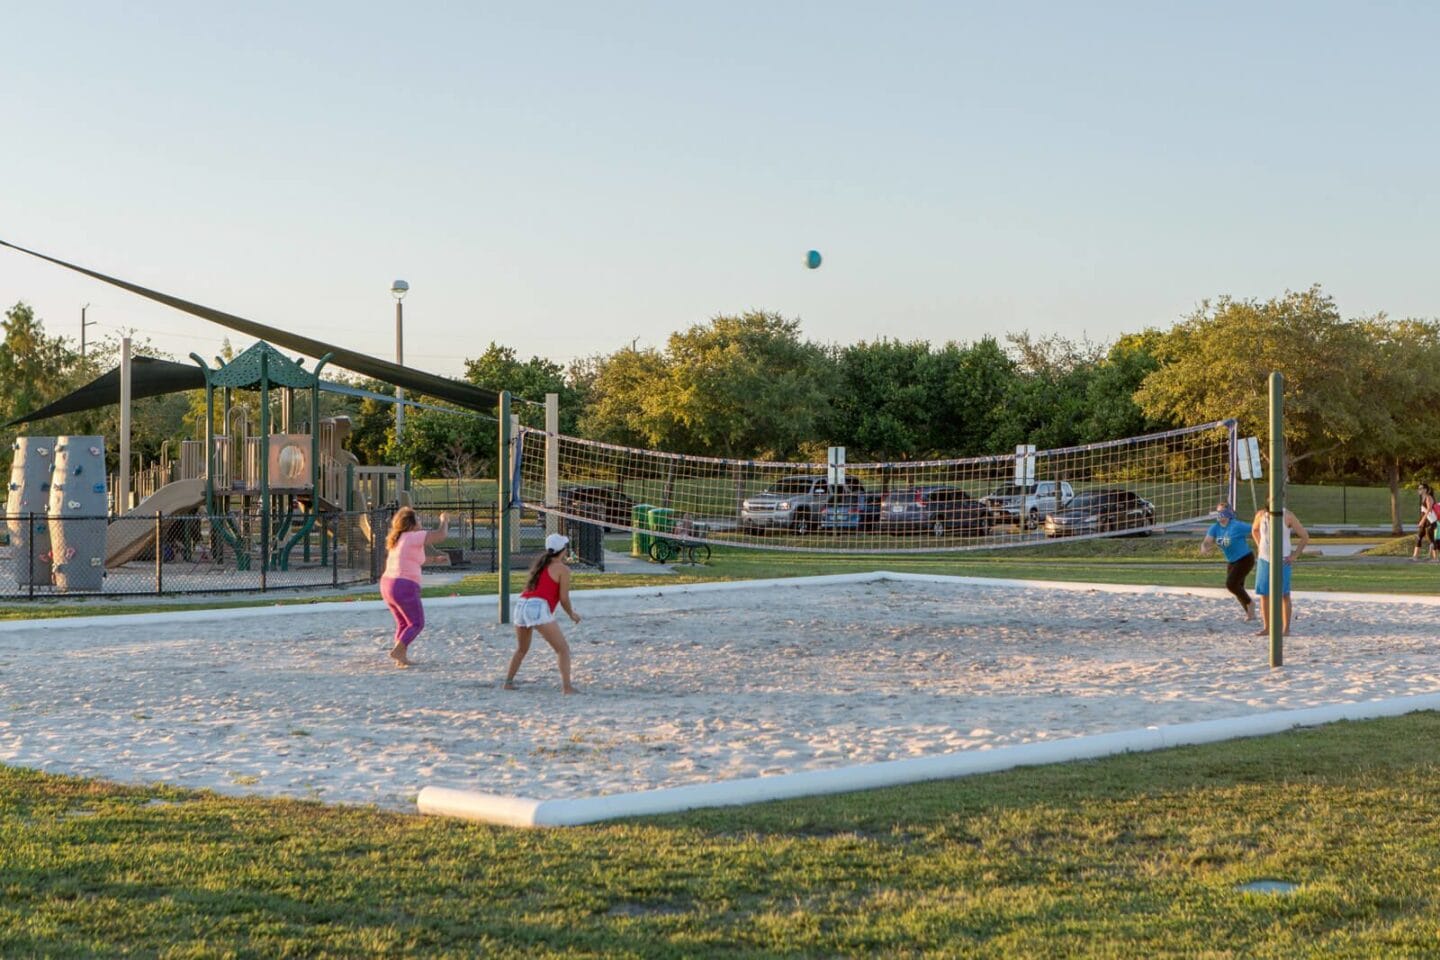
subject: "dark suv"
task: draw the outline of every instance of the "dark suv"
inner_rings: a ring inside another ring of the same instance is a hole
[[[989,508],[958,487],[934,485],[892,489],[881,501],[880,524],[882,529],[893,533],[929,531],[938,537],[957,533],[969,536],[985,536],[990,532],[991,512]]]
[[[632,523],[632,513],[635,502],[617,486],[593,485],[567,487],[560,491],[560,509],[568,514],[614,527],[629,527]]]

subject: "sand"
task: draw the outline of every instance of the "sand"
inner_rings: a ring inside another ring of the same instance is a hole
[[[393,628],[386,612],[358,602],[288,610],[281,617],[236,613],[204,624],[138,615],[115,627],[60,620],[0,633],[0,763],[133,783],[161,782],[233,793],[294,797],[412,811],[420,787],[435,785],[542,799],[587,796],[913,757],[1277,710],[1440,691],[1440,647],[1434,606],[1300,597],[1283,670],[1268,668],[1267,645],[1229,597],[888,582],[837,586],[796,583],[718,592],[652,591],[644,596],[574,595],[583,625],[569,628],[580,696],[561,696],[554,655],[538,637],[513,693],[500,688],[514,633],[496,625],[494,600],[432,607],[410,670],[397,670],[387,656]]]

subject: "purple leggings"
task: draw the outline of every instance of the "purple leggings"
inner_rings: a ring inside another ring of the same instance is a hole
[[[396,620],[396,642],[407,647],[424,628],[425,620],[420,595],[420,585],[415,581],[403,578],[382,578],[380,582],[380,592]]]

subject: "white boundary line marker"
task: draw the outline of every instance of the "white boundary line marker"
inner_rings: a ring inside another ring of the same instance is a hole
[[[1041,765],[1271,734],[1344,720],[1365,720],[1440,708],[1440,694],[1428,694],[1381,701],[1349,703],[1166,726],[1158,726],[1083,737],[836,768],[583,798],[540,800],[431,786],[423,787],[417,798],[418,812],[520,827],[575,826],[613,819],[872,789]]]

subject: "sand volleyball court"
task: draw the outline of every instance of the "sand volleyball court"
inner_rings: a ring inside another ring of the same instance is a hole
[[[1281,671],[1267,667],[1266,646],[1226,594],[1133,593],[925,580],[857,583],[787,581],[780,585],[575,593],[574,603],[586,621],[571,633],[579,697],[561,697],[553,654],[538,638],[514,693],[499,688],[514,636],[497,625],[494,599],[468,598],[428,602],[429,625],[414,650],[417,667],[398,671],[386,657],[392,627],[384,608],[364,603],[11,624],[0,628],[0,763],[135,783],[153,782],[413,811],[421,787],[440,786],[542,799],[591,796],[894,760],[1351,701],[1440,692],[1440,647],[1433,604],[1296,597],[1297,619]]]

